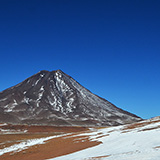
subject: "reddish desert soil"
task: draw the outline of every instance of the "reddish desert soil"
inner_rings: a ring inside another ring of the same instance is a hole
[[[7,129],[14,129],[16,130],[20,128],[23,130],[27,129],[29,132],[25,134],[22,134],[0,135],[0,148],[4,148],[19,142],[16,142],[20,140],[25,140],[35,138],[47,137],[53,135],[60,133],[72,133],[73,137],[70,135],[52,139],[48,141],[44,144],[33,146],[20,152],[13,152],[7,153],[1,156],[0,155],[0,160],[42,160],[68,154],[71,153],[87,148],[100,144],[101,142],[94,141],[90,141],[88,136],[75,136],[82,132],[86,132],[90,131],[86,128],[82,127],[62,127],[34,126],[28,127],[30,126],[12,126],[11,124],[11,128],[7,127],[9,128]],[[5,144],[2,145],[2,143],[5,143]],[[10,143],[6,143],[7,142],[11,142]],[[5,127],[7,126],[2,126]]]

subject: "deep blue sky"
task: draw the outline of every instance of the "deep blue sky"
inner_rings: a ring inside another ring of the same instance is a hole
[[[144,118],[148,118],[160,115],[160,0],[0,0],[0,71],[1,75],[0,82],[0,91],[1,91],[18,83],[41,70],[55,70],[60,69],[71,76],[88,89],[111,102],[119,107],[136,114]]]

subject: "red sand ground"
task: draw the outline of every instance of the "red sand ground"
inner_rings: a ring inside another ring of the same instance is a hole
[[[61,137],[52,139],[48,141],[44,144],[33,146],[20,152],[13,152],[7,153],[1,156],[0,155],[0,160],[42,160],[59,156],[71,153],[90,147],[100,144],[101,142],[94,141],[90,141],[87,136],[77,136],[79,137],[74,136],[75,137],[69,136],[64,136],[66,137]],[[78,134],[82,132],[87,132],[88,130],[87,128],[83,127],[60,127],[40,126],[34,126],[14,125],[9,125],[5,126],[1,126],[0,128],[6,129],[19,130],[28,130],[28,132],[24,134],[10,134],[4,135],[0,134],[0,149],[10,146],[14,144],[19,143],[18,140],[25,140],[35,138],[47,137],[52,135],[66,133],[72,133],[72,135],[74,135]]]

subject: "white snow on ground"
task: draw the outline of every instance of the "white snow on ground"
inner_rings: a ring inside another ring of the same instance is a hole
[[[4,129],[0,128],[0,134],[4,134],[2,135],[7,134],[19,134],[28,132],[28,130],[20,130],[8,129]]]
[[[44,144],[45,142],[46,141],[51,139],[56,138],[63,136],[65,136],[68,134],[62,134],[64,135],[51,136],[43,138],[36,139],[32,139],[24,141],[18,144],[13,145],[9,147],[2,149],[0,149],[0,156],[6,153],[11,152],[18,152],[28,148],[32,146],[40,144]]]
[[[96,160],[95,156],[98,159],[99,156],[99,160],[159,160],[160,158],[160,122],[155,122],[151,124],[150,124],[140,127],[140,126],[134,129],[129,129],[125,130],[123,129],[127,126],[113,127],[94,130],[93,129],[90,133],[80,134],[81,135],[87,135],[89,136],[91,140],[97,140],[102,142],[102,144],[80,151],[74,153],[59,157],[50,159],[51,160]],[[142,123],[144,122],[139,122]],[[145,129],[144,131],[142,130]]]
[[[4,126],[8,124],[5,123],[0,123],[0,126]]]

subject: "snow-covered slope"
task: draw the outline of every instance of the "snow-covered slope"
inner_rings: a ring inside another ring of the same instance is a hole
[[[55,125],[91,125],[108,126],[117,125],[135,122],[141,120],[141,118],[135,115],[118,108],[108,101],[97,96],[92,93],[88,90],[82,86],[72,78],[60,70],[50,72],[48,71],[42,71],[38,73],[27,79],[21,83],[6,90],[0,93],[0,122],[5,123],[32,124]]]
[[[102,143],[94,147],[63,156],[51,159],[49,160],[100,160],[153,160],[159,160],[160,158],[160,137],[159,139],[160,133],[160,117],[157,117],[157,118],[149,120],[143,121],[129,125],[120,126],[116,127],[105,128],[101,129],[93,130],[89,133],[80,134],[79,136],[86,135],[88,135],[92,141],[101,141]]]

